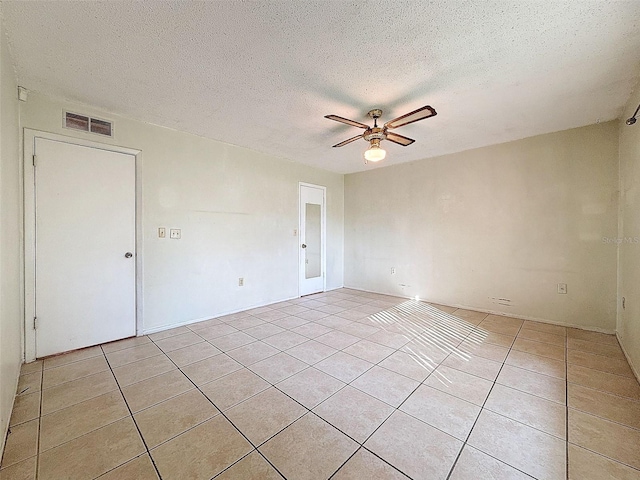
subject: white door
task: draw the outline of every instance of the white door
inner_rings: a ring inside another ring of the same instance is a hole
[[[304,184],[300,184],[300,205],[299,286],[300,296],[324,291],[325,285],[325,187]]]
[[[36,138],[35,150],[36,263],[35,272],[36,357],[42,357],[135,335],[135,156],[40,138]]]

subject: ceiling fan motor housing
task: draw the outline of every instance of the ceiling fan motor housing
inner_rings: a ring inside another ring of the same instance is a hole
[[[364,132],[363,137],[366,141],[370,141],[376,139],[380,140],[384,140],[386,137],[386,133],[384,128],[377,127],[373,127],[368,129]]]

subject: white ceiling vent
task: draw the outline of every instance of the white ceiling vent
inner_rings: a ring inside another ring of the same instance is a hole
[[[113,122],[107,120],[99,119],[75,113],[64,111],[64,120],[63,127],[88,132],[111,137],[113,136]]]

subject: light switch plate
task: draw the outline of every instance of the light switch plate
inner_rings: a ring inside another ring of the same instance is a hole
[[[166,236],[166,228],[164,227],[159,227],[158,230],[158,238],[165,238]]]

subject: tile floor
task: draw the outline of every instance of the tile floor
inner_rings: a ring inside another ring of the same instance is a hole
[[[640,388],[613,336],[344,289],[252,310],[159,333],[98,346],[24,365],[0,471],[1,480],[18,479],[243,479],[484,479],[640,479]]]

